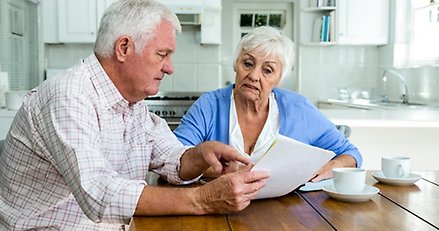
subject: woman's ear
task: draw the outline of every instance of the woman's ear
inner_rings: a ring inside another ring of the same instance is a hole
[[[126,36],[121,36],[116,40],[115,47],[115,52],[117,60],[121,61],[119,62],[124,62],[129,54],[134,51],[131,50],[134,49],[133,42],[130,37]]]

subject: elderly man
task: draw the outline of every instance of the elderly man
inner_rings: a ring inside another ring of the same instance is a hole
[[[237,212],[245,208],[264,185],[269,173],[250,171],[252,164],[231,147],[217,142],[207,142],[194,147],[185,147],[176,138],[163,120],[148,111],[142,100],[147,96],[156,94],[164,74],[173,74],[171,57],[176,48],[175,41],[175,31],[181,30],[177,17],[163,5],[149,0],[125,0],[116,2],[109,7],[102,18],[93,54],[57,77],[42,84],[27,95],[15,118],[5,143],[4,151],[0,159],[0,230],[46,229],[51,230],[97,230],[124,229],[123,224],[128,224],[133,215],[197,214]],[[225,175],[203,186],[186,188],[158,187],[147,185],[145,178],[148,171],[155,171],[170,182],[176,184],[184,184],[196,181],[203,172],[210,167],[219,173],[224,171],[229,161],[238,161],[248,166],[243,170]]]

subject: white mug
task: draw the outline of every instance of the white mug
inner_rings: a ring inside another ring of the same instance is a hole
[[[366,177],[366,172],[364,169],[356,168],[334,168],[332,171],[333,175],[333,179],[334,185],[335,190],[340,193],[351,194],[358,193],[362,191],[364,189]]]
[[[382,171],[384,176],[390,178],[403,178],[409,176],[410,172],[410,166],[411,158],[409,157],[400,156],[394,157],[384,156],[386,157],[382,157],[381,164]]]

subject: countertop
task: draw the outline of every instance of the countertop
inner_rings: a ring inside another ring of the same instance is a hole
[[[428,109],[439,110],[439,104],[430,104],[411,102],[407,105],[400,102],[379,102],[375,100],[357,99],[348,99],[344,100],[336,99],[321,99],[316,103],[319,105],[323,104],[324,105],[331,105],[340,106],[348,108],[360,109],[379,110],[409,110]]]
[[[435,127],[439,128],[439,109],[396,110],[372,110],[350,109],[320,109],[320,111],[328,117],[334,124],[343,124],[355,127],[430,127],[428,128]]]

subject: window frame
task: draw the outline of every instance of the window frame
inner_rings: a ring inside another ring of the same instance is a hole
[[[262,3],[258,2],[250,4],[246,3],[235,3],[234,6],[233,20],[234,24],[233,29],[233,47],[236,47],[241,38],[241,34],[250,31],[254,28],[246,27],[242,28],[240,25],[240,15],[244,13],[258,14],[277,14],[280,12],[285,12],[283,19],[283,28],[280,28],[279,31],[286,36],[292,39],[296,45],[296,42],[293,36],[294,23],[292,15],[294,14],[293,10],[290,2],[282,3]]]
[[[410,11],[411,15],[410,26],[411,30],[408,31],[407,55],[406,66],[439,66],[439,53],[430,52],[434,50],[439,50],[439,40],[433,38],[439,38],[439,3],[430,3],[430,1],[424,1],[424,3],[418,0],[411,0]],[[423,19],[432,18],[431,11],[432,9],[436,9],[436,25],[430,25],[426,24],[435,22],[427,22],[423,23],[419,17],[426,17]],[[429,16],[422,13],[423,12],[427,13],[430,12]],[[419,27],[423,25],[423,29]]]

